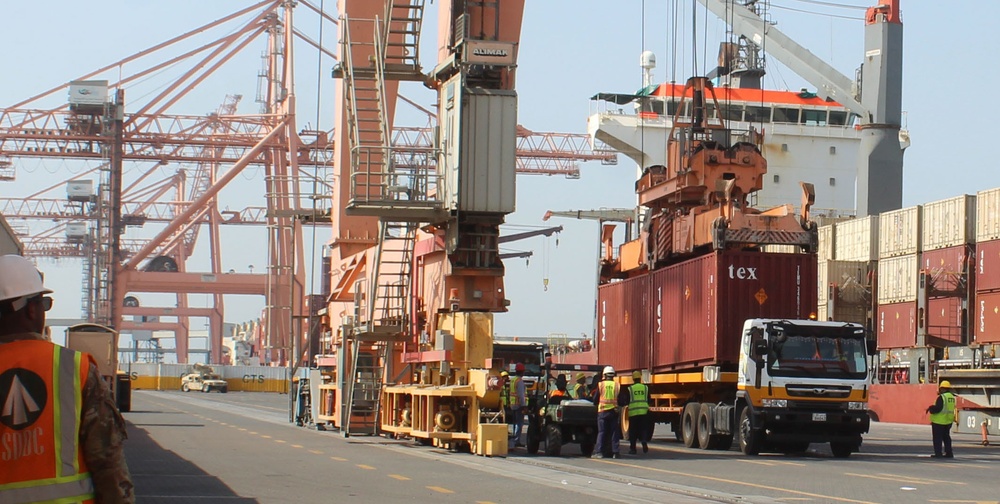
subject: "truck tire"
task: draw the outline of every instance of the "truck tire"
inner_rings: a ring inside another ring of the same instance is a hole
[[[848,458],[852,453],[855,449],[855,444],[848,442],[831,442],[830,444],[832,453],[835,458]]]
[[[701,449],[706,450],[715,449],[714,436],[711,434],[713,430],[712,419],[712,412],[714,409],[714,405],[706,403],[701,405],[697,419],[697,435],[698,445]]]
[[[741,452],[750,456],[754,456],[759,454],[762,447],[763,441],[761,432],[752,428],[749,406],[745,406],[740,413],[738,427],[739,443]]]
[[[593,454],[595,446],[595,442],[592,436],[586,435],[580,440],[580,446],[582,455],[589,458]]]
[[[546,441],[545,448],[545,454],[548,456],[558,456],[561,454],[562,440],[561,431],[558,425],[552,424],[547,424],[545,431],[545,437]]]
[[[526,450],[528,454],[534,455],[538,453],[541,439],[541,433],[536,421],[532,418],[529,418],[529,422],[526,439]]]
[[[681,434],[683,443],[687,447],[695,447],[698,441],[697,434],[697,418],[700,411],[700,403],[693,402],[686,404],[682,411],[681,424]]]
[[[181,390],[184,392],[189,392],[190,390],[190,388],[187,383],[183,384],[182,383]]]

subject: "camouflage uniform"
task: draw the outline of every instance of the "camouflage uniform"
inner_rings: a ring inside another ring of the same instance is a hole
[[[134,489],[123,451],[123,442],[127,437],[124,420],[117,408],[110,389],[103,380],[96,365],[90,362],[87,379],[82,392],[82,417],[80,425],[80,446],[93,481],[96,498],[95,502],[99,504],[135,504]],[[0,344],[19,340],[44,339],[43,335],[35,333],[25,333],[6,336],[0,339]]]

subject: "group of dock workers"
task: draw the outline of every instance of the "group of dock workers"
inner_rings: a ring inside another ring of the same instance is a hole
[[[551,380],[547,397],[548,404],[556,404],[565,400],[587,400],[597,405],[598,415],[598,433],[593,458],[620,458],[620,443],[622,436],[620,421],[621,409],[627,407],[628,423],[629,454],[637,454],[637,444],[641,444],[643,453],[648,453],[648,445],[652,432],[649,414],[649,387],[642,383],[642,374],[639,370],[632,373],[632,385],[622,386],[615,380],[616,372],[612,366],[605,366],[600,374],[595,374],[589,384],[585,373],[579,371],[571,388],[566,374],[560,374]],[[519,363],[515,367],[513,377],[506,371],[501,372],[502,383],[501,400],[508,420],[514,427],[507,446],[512,450],[523,445],[520,441],[527,404],[524,377],[525,366]]]

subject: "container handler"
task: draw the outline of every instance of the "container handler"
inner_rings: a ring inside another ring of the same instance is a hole
[[[761,189],[767,165],[762,155],[763,135],[757,131],[731,131],[719,116],[720,105],[708,78],[690,78],[679,100],[668,140],[667,166],[646,167],[635,186],[639,204],[646,209],[638,239],[626,242],[614,254],[612,226],[605,225],[597,313],[598,360],[621,371],[641,370],[650,393],[650,413],[656,422],[670,423],[679,440],[702,449],[728,449],[736,438],[743,453],[754,456],[762,451],[800,452],[814,442],[830,442],[834,456],[846,457],[858,449],[869,426],[867,411],[869,374],[867,332],[860,325],[816,321],[817,226],[808,216],[815,197],[812,184],[802,183],[803,195],[799,216],[790,204],[764,211],[750,207],[750,194]],[[623,385],[632,383],[627,371],[617,378]]]

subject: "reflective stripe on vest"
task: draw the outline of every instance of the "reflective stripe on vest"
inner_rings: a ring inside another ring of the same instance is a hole
[[[931,414],[930,419],[931,423],[942,425],[949,425],[953,423],[955,418],[956,400],[955,395],[949,392],[946,392],[941,394],[943,405],[941,412]]]
[[[0,503],[54,502],[61,503],[88,501],[94,498],[93,483],[84,461],[79,443],[83,388],[92,357],[42,340],[26,340],[0,345],[0,362],[4,363],[0,381],[0,405],[9,410],[0,423],[0,435],[6,442],[0,446],[0,459],[6,468],[0,475]]]
[[[649,406],[648,403],[648,388],[645,384],[637,383],[629,387],[631,398],[628,411],[628,415],[629,417],[647,414]]]
[[[608,380],[601,382],[600,387],[601,393],[599,401],[598,411],[608,411],[613,410],[617,407],[616,386],[616,382]]]
[[[516,376],[510,376],[507,385],[505,385],[502,395],[502,405],[505,407],[509,407],[518,403],[517,389],[520,378]]]

